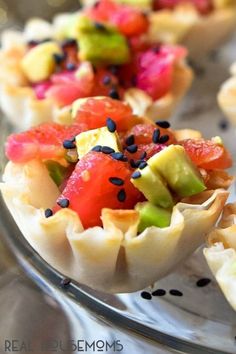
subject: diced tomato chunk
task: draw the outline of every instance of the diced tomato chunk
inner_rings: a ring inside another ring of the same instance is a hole
[[[232,158],[229,153],[227,149],[222,145],[216,143],[211,140],[197,139],[188,139],[183,141],[179,143],[184,147],[186,151],[194,163],[199,167],[207,170],[216,169],[226,169],[232,167]]]
[[[129,209],[134,207],[136,203],[143,198],[142,194],[136,189],[130,181],[131,171],[127,163],[115,160],[111,156],[96,152],[88,152],[77,164],[74,171],[68,181],[66,186],[58,200],[67,199],[69,200],[69,208],[77,212],[84,227],[85,228],[102,225],[101,218],[101,212],[103,208],[120,209]],[[111,178],[119,178],[121,185],[117,185],[111,181]],[[60,209],[57,206],[55,210]]]
[[[7,140],[5,149],[7,158],[16,163],[25,163],[30,160],[35,159],[47,160],[49,159],[56,160],[64,157],[65,153],[65,149],[63,147],[63,141],[72,138],[82,132],[88,129],[87,128],[86,124],[75,124],[70,126],[66,126],[54,123],[45,123],[31,129],[25,132],[10,135]]]

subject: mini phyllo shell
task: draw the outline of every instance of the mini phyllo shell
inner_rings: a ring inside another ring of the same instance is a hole
[[[106,96],[127,101],[137,114],[145,115],[152,118],[157,117],[168,118],[190,86],[193,78],[192,71],[186,62],[187,52],[184,47],[147,42],[147,33],[149,26],[149,20],[138,10],[121,5],[117,8],[118,14],[115,18],[120,18],[123,13],[127,26],[122,23],[96,20],[96,16],[87,9],[71,14],[62,14],[55,17],[52,24],[39,19],[32,19],[26,25],[23,32],[12,31],[6,30],[2,35],[2,47],[0,53],[0,104],[3,111],[13,124],[23,129],[48,121],[63,122],[70,120],[70,104],[76,99],[92,96]]]
[[[236,63],[235,63],[231,66],[230,70],[231,76],[228,80],[223,83],[220,89],[218,96],[218,102],[221,108],[225,114],[233,124],[236,124]]]
[[[173,131],[167,121],[153,122],[133,115],[127,104],[106,97],[98,99],[92,98],[75,104],[76,119],[71,126],[52,123],[43,124],[21,133],[9,135],[6,144],[6,154],[9,159],[0,188],[5,202],[22,233],[35,250],[52,266],[67,276],[90,287],[108,292],[132,292],[146,287],[167,274],[200,246],[204,242],[205,236],[214,225],[220,215],[228,195],[227,189],[232,179],[224,170],[231,166],[232,159],[219,137],[208,140],[203,139],[200,132],[191,130]]]
[[[208,237],[208,247],[204,249],[204,255],[209,266],[217,282],[225,296],[230,305],[236,310],[236,236],[236,203],[232,204],[225,205],[222,217],[218,225],[218,227],[211,231]]]

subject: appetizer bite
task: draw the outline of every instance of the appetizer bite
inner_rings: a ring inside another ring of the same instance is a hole
[[[224,170],[232,165],[231,157],[219,137],[205,140],[197,130],[172,130],[168,121],[159,121],[155,123],[148,119],[134,115],[130,106],[126,103],[106,97],[93,97],[76,101],[72,108],[74,120],[71,125],[61,125],[54,122],[44,123],[25,132],[8,136],[6,144],[6,154],[9,160],[4,173],[3,182],[0,186],[4,200],[22,233],[35,250],[52,266],[67,276],[93,288],[108,292],[132,292],[146,287],[167,274],[204,242],[205,236],[214,225],[218,218],[229,194],[226,190],[233,180]]]
[[[231,66],[230,70],[231,74],[231,78],[229,79],[222,85],[218,95],[218,102],[221,108],[225,114],[230,120],[233,124],[236,124],[236,63],[235,63]]]
[[[125,3],[144,10],[148,10],[148,17],[150,21],[150,25],[148,34],[149,38],[152,42],[160,41],[166,43],[180,43],[188,48],[191,56],[194,60],[215,49],[225,41],[233,32],[236,26],[236,0],[142,0],[138,1],[132,0],[116,0],[117,3]],[[97,4],[94,6],[100,6],[98,1],[85,0],[82,2],[86,5]],[[108,2],[110,0],[103,0]]]
[[[208,248],[204,248],[204,254],[208,264],[212,272],[215,277],[217,282],[225,296],[230,305],[236,310],[236,240],[236,203],[232,204],[229,204],[225,206],[222,217],[217,227],[209,234],[208,239]]]
[[[192,72],[185,62],[187,51],[184,47],[161,44],[157,42],[149,42],[147,36],[149,25],[149,19],[140,11],[128,6],[118,5],[111,1],[103,0],[97,6],[75,13],[58,15],[51,24],[39,19],[30,20],[22,33],[10,31],[4,32],[2,38],[2,49],[0,53],[0,74],[1,88],[0,103],[4,112],[15,125],[25,128],[47,121],[65,122],[70,115],[70,105],[75,99],[93,96],[107,96],[128,101],[136,113],[149,116],[155,119],[159,116],[167,118],[190,86],[192,79]]]

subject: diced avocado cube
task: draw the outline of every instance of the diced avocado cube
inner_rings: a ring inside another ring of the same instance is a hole
[[[96,65],[103,64],[107,64],[120,65],[125,63],[129,61],[130,55],[128,44],[125,37],[116,31],[105,30],[98,30],[93,32],[89,32],[81,34],[79,41],[79,56],[80,60],[85,61],[89,61]]]
[[[195,194],[199,193],[205,190],[206,188],[203,181],[199,171],[192,162],[182,146],[178,145],[171,145],[166,148],[160,152],[151,157],[148,161],[149,166],[156,172],[159,172],[166,181],[170,188],[177,193],[180,197],[184,197],[191,196]]]
[[[116,0],[117,3],[123,4],[136,7],[136,8],[145,9],[151,9],[152,7],[152,0]]]
[[[118,136],[116,132],[112,133],[106,128],[108,127],[104,127],[100,128],[83,132],[76,136],[76,144],[78,155],[80,159],[86,154],[94,147],[98,145],[103,146],[108,146],[118,152],[120,151],[118,144]]]
[[[57,162],[52,160],[49,160],[45,162],[45,164],[49,172],[49,174],[57,186],[60,186],[67,175],[68,171],[68,169]]]
[[[151,226],[155,226],[161,228],[167,227],[170,225],[172,212],[169,210],[164,209],[154,205],[152,203],[148,202],[142,202],[144,203],[140,203],[136,204],[135,209],[139,212],[140,218],[140,222],[138,227],[138,231],[141,232],[145,230],[147,228]]]
[[[37,82],[48,79],[55,69],[56,65],[54,54],[62,54],[62,50],[58,44],[54,42],[47,42],[38,45],[31,49],[24,57],[21,63],[22,68],[24,73],[29,80],[34,83]]]
[[[148,201],[155,205],[158,205],[164,208],[168,208],[173,206],[173,200],[171,194],[168,189],[163,179],[158,172],[152,170],[150,166],[146,166],[144,169],[135,171],[141,176],[137,178],[131,178],[131,181],[135,187],[141,191],[144,195]]]

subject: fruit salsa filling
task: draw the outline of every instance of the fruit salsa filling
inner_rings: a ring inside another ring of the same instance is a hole
[[[167,227],[170,223],[173,206],[183,198],[198,194],[206,189],[213,173],[222,176],[222,170],[228,168],[232,165],[231,157],[219,137],[208,140],[201,138],[182,139],[183,135],[179,134],[170,128],[170,124],[165,121],[158,121],[154,123],[144,118],[134,116],[128,104],[106,97],[79,99],[74,103],[72,109],[74,117],[74,123],[70,126],[65,126],[54,123],[43,124],[27,131],[9,136],[6,145],[7,158],[15,163],[25,164],[33,159],[38,159],[45,164],[51,177],[62,192],[53,209],[45,209],[45,217],[50,217],[62,208],[70,208],[78,214],[84,228],[102,225],[101,220],[101,213],[103,208],[117,209],[136,209],[140,215],[139,232],[150,226]]]
[[[108,96],[115,99],[123,99],[125,90],[133,87],[142,90],[154,100],[159,99],[171,91],[174,80],[174,67],[186,58],[187,52],[184,47],[149,43],[147,34],[149,26],[149,21],[142,11],[126,5],[116,4],[109,0],[102,0],[97,5],[70,16],[69,20],[54,32],[55,39],[48,39],[41,41],[28,41],[27,50],[22,60],[21,66],[25,75],[39,100],[49,98],[61,107],[69,105],[75,100],[79,98],[97,96]]]

